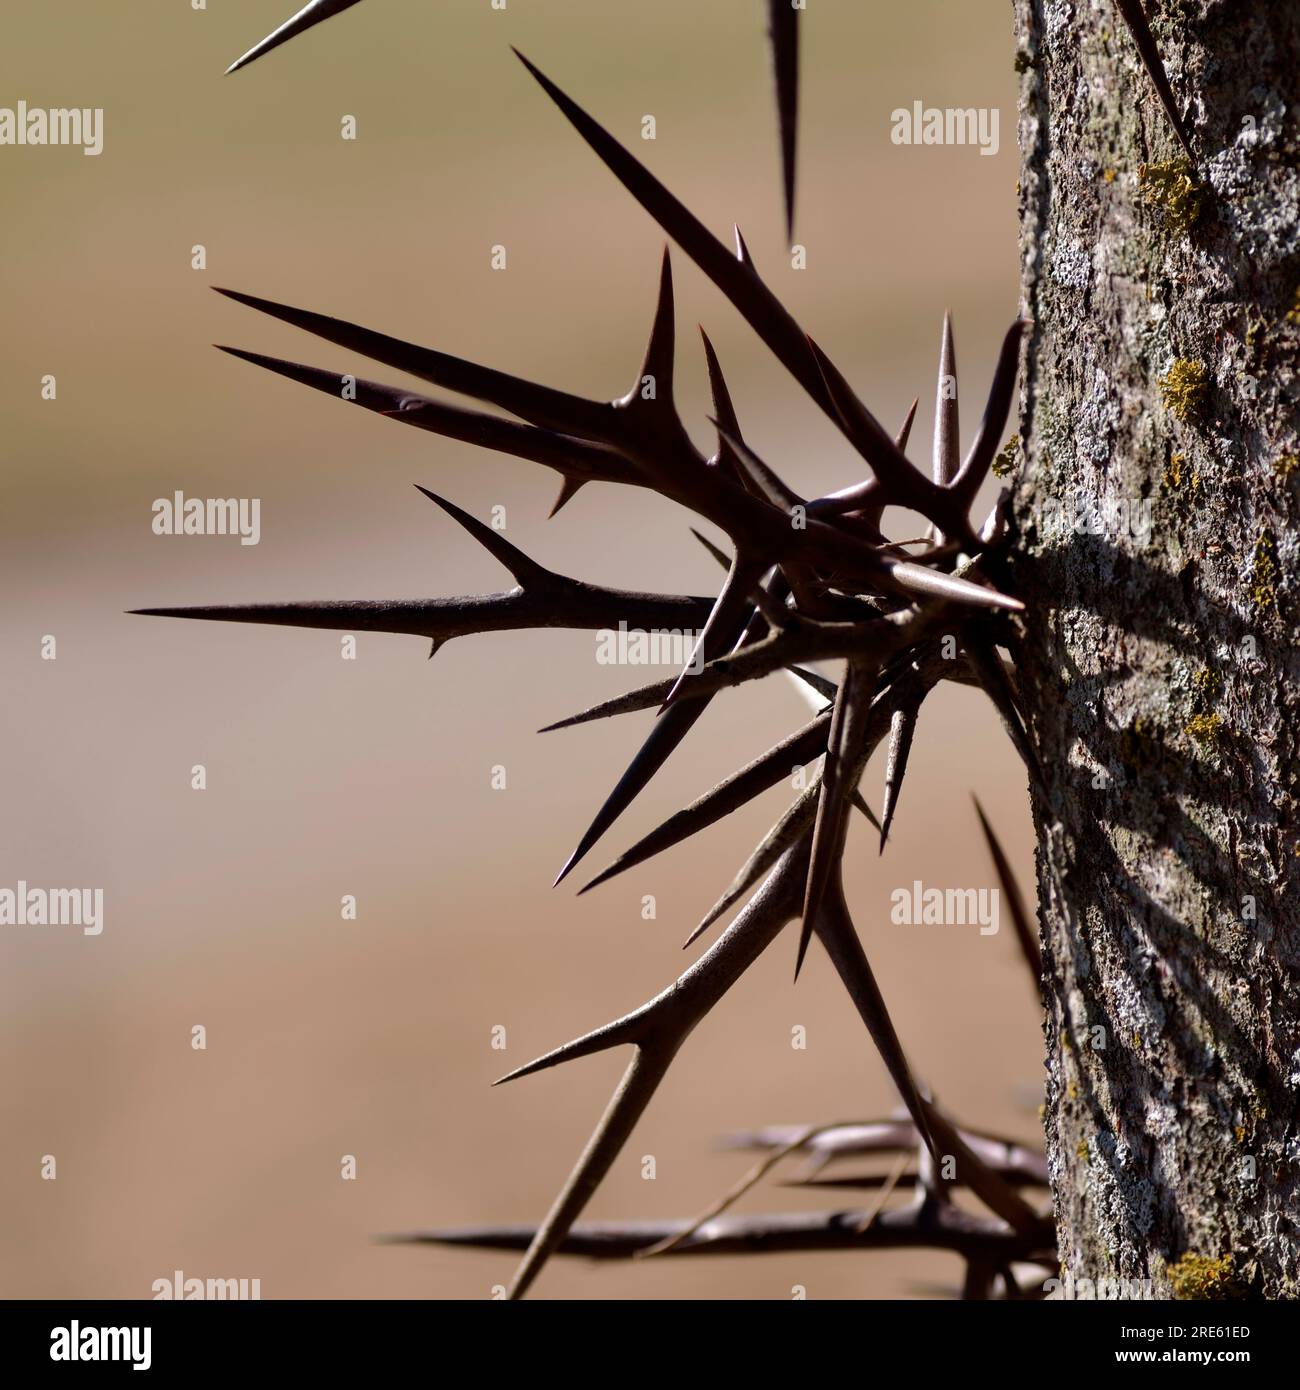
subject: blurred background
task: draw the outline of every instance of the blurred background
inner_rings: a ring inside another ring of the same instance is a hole
[[[1004,0],[886,5],[816,0],[804,18],[797,272],[785,244],[770,67],[759,0],[512,0],[503,12],[483,0],[369,0],[230,78],[222,69],[289,14],[294,0],[137,1],[10,5],[0,57],[0,105],[104,107],[104,151],[0,147],[4,195],[0,671],[0,885],[103,886],[106,929],[0,927],[0,1292],[9,1297],[145,1297],[164,1275],[261,1278],[263,1297],[489,1297],[513,1256],[378,1246],[386,1231],[542,1217],[627,1061],[611,1053],[491,1091],[494,1076],[657,993],[691,960],[678,947],[791,796],[782,786],[704,836],[582,897],[549,883],[649,726],[648,713],[538,737],[540,726],[663,673],[598,665],[591,633],[501,634],[454,641],[429,663],[421,639],[361,634],[357,661],[341,661],[339,634],[127,617],[134,606],[303,598],[422,597],[507,589],[509,577],[410,485],[421,481],[481,517],[505,505],[509,538],[555,570],[628,588],[713,592],[719,576],[679,509],[643,494],[594,484],[549,523],[553,473],[384,421],[213,351],[217,341],[400,383],[402,378],[210,293],[213,283],[305,306],[590,396],[622,394],[640,365],[663,238],[509,54],[515,43],[615,133],[724,239],[739,222],[765,278],[887,423],[922,396],[911,454],[927,464],[941,314],[953,309],[969,443],[1001,336],[1018,309],[1014,41]],[[890,925],[895,886],[995,886],[969,798],[977,790],[1027,887],[1033,882],[1025,780],[991,710],[976,692],[952,688],[927,702],[893,839],[883,860],[864,821],[853,827],[847,877],[857,921],[915,1067],[960,1121],[1037,1142],[1041,1043],[1037,1007],[1010,931]],[[716,1144],[735,1128],[885,1115],[895,1103],[885,1072],[818,949],[795,988],[788,931],[693,1036],[589,1216],[686,1217],[710,1203],[751,1161]],[[849,448],[712,287],[677,253],[678,399],[699,443],[711,443],[698,320],[718,347],[747,439],[810,496],[861,476]],[[553,1263],[535,1297],[740,1298],[931,1296],[961,1273],[943,1254]],[[594,873],[641,834],[807,718],[784,682],[731,692],[584,865]],[[1001,108],[1001,152],[893,146],[889,113],[913,103]],[[262,541],[153,535],[151,502],[174,494],[261,498]],[[748,1208],[807,1206],[819,1198],[769,1184]],[[358,920],[340,920],[341,895],[356,895]],[[879,758],[864,788],[879,806]]]

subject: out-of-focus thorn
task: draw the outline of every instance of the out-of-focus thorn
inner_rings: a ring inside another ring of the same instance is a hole
[[[1155,88],[1176,136],[1195,169],[1196,158],[1191,146],[1189,133],[1178,107],[1159,49],[1148,23],[1141,0],[1117,0],[1117,5],[1130,31],[1138,50],[1140,58]]]
[[[250,49],[226,69],[227,74],[237,71],[291,39],[305,32],[327,18],[334,16],[356,4],[359,0],[312,0],[270,34]]]
[[[769,0],[769,36],[772,48],[781,147],[787,240],[793,240],[796,167],[799,64],[798,53],[798,9],[788,0]]]
[[[1043,967],[1037,929],[1027,910],[1021,890],[1007,857],[976,795],[972,794],[972,800],[1005,898],[1010,909],[1018,943],[1033,980],[1036,993],[1041,999]]]

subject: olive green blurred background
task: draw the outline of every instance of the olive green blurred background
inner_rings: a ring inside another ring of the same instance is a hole
[[[721,236],[740,223],[762,272],[887,423],[923,397],[912,456],[926,461],[941,313],[954,310],[969,441],[1001,334],[1017,310],[1014,38],[1004,0],[892,5],[813,0],[804,19],[798,273],[785,248],[770,67],[759,0],[512,0],[503,13],[484,0],[369,0],[231,78],[222,69],[288,15],[293,0],[136,0],[8,5],[0,54],[0,105],[104,106],[105,152],[2,147],[0,634],[0,882],[104,887],[106,930],[94,939],[67,928],[0,928],[0,1291],[9,1296],[146,1297],[162,1275],[261,1278],[264,1297],[486,1297],[513,1267],[510,1255],[383,1248],[372,1236],[408,1228],[541,1218],[626,1061],[609,1054],[494,1091],[493,1076],[655,994],[686,965],[679,944],[789,798],[782,787],[705,836],[582,898],[549,882],[648,727],[649,714],[539,737],[537,727],[659,673],[597,666],[589,633],[508,634],[455,641],[430,662],[419,639],[361,635],[356,662],[340,661],[339,635],[125,617],[133,606],[287,598],[434,596],[509,588],[508,577],[410,484],[424,482],[479,515],[504,504],[510,538],[551,567],[602,583],[702,593],[719,578],[679,509],[640,493],[593,485],[549,523],[555,475],[355,411],[212,350],[219,341],[393,381],[401,378],[211,294],[215,283],[317,309],[594,397],[625,391],[641,358],[662,238],[508,52],[516,44],[632,148]],[[848,882],[859,925],[917,1069],[961,1120],[1035,1140],[1041,1052],[1036,1007],[1009,931],[890,926],[891,888],[993,884],[968,795],[978,789],[1028,885],[1032,849],[1022,773],[977,694],[946,689],[927,705],[892,845],[882,861],[864,823],[853,829]],[[794,941],[788,932],[693,1037],[590,1215],[688,1216],[717,1196],[750,1162],[715,1145],[736,1127],[881,1115],[894,1104],[885,1074],[823,956],[791,987]],[[679,252],[676,265],[682,415],[702,445],[710,440],[698,320],[718,347],[748,439],[805,494],[861,476],[844,442]],[[959,1274],[943,1255],[553,1264],[535,1296],[744,1298],[924,1296]],[[593,873],[633,839],[807,717],[797,695],[778,682],[729,694],[588,862]],[[914,102],[1001,108],[1002,153],[891,145],[890,111]],[[262,498],[262,543],[152,535],[151,501],[180,489],[190,496]],[[748,1199],[754,1209],[818,1201],[773,1187]],[[359,921],[339,920],[345,893],[359,898]],[[340,1180],[341,1155],[357,1156],[358,1181]],[[642,115],[656,116],[657,142],[638,139]],[[207,765],[208,790],[189,789],[193,764]],[[508,271],[489,269],[495,243],[508,247]]]

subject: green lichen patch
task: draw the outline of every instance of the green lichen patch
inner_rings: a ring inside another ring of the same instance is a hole
[[[1164,405],[1184,423],[1193,422],[1203,414],[1208,400],[1210,377],[1206,365],[1199,360],[1178,358],[1172,363],[1168,371],[1158,382]]]
[[[1177,235],[1187,235],[1202,217],[1208,191],[1198,180],[1190,160],[1182,155],[1170,161],[1139,165],[1139,190],[1143,203],[1161,213],[1166,228]]]
[[[1233,1258],[1230,1253],[1217,1259],[1188,1253],[1165,1268],[1176,1299],[1188,1301],[1221,1301],[1242,1298],[1245,1293],[1235,1276]]]

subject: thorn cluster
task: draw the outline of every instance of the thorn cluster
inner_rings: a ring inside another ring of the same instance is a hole
[[[430,600],[289,603],[138,610],[155,615],[422,635],[437,646],[455,636],[528,627],[702,629],[697,650],[681,675],[601,704],[551,728],[657,706],[656,722],[556,877],[559,883],[585,858],[695,727],[717,692],[775,673],[790,673],[814,701],[814,718],[637,842],[589,882],[583,893],[706,828],[789,775],[792,766],[819,762],[809,784],[753,851],[690,941],[747,898],[734,920],[696,962],[649,1002],[511,1072],[506,1081],[617,1046],[632,1047],[630,1064],[601,1121],[547,1217],[528,1239],[510,1296],[521,1297],[555,1251],[626,1253],[672,1238],[675,1250],[933,1244],[964,1253],[971,1288],[983,1289],[1015,1262],[1051,1252],[1051,1222],[1023,1195],[1024,1172],[949,1121],[912,1072],[849,912],[841,872],[851,809],[857,807],[878,827],[882,851],[897,810],[920,707],[942,679],[977,685],[989,695],[1033,778],[1038,778],[1011,665],[998,648],[1012,646],[1009,617],[1023,606],[995,583],[1005,542],[999,507],[977,528],[970,512],[1006,432],[1024,323],[1012,323],[999,352],[980,425],[964,457],[960,450],[953,325],[943,322],[932,472],[919,470],[905,454],[916,404],[896,436],[881,426],[842,373],[766,286],[739,232],[729,250],[611,135],[521,54],[528,71],[610,171],[729,301],[866,463],[864,481],[823,497],[801,496],[746,440],[711,342],[703,340],[717,442],[709,457],[695,447],[674,403],[675,329],[671,260],[665,247],[649,341],[630,390],[608,401],[574,395],[330,317],[223,289],[230,298],[353,352],[490,408],[485,412],[366,380],[343,393],[341,374],[230,348],[234,356],[403,423],[550,467],[562,480],[555,511],[592,481],[637,486],[689,508],[728,537],[729,552],[704,541],[727,570],[716,597],[632,593],[552,573],[446,499],[420,489],[510,571],[516,586],[496,595]],[[710,1221],[679,1240],[666,1230],[574,1227],[691,1031],[788,924],[799,922],[796,974],[814,935],[821,942],[886,1066],[908,1116],[890,1131],[919,1152],[918,1205],[903,1212],[776,1219],[774,1224]],[[786,141],[787,194],[793,191],[793,42],[776,5],[771,12]],[[877,822],[858,788],[873,751],[888,742],[882,814]],[[318,0],[252,52],[255,56],[348,4]],[[930,527],[922,538],[891,541],[882,528],[891,506],[921,514]],[[988,1209],[978,1218],[947,1200],[950,1186],[964,1187]],[[1034,932],[1025,919],[1017,934],[1036,972]],[[831,682],[812,663],[843,660],[843,679]],[[478,1242],[525,1243],[520,1232]]]

